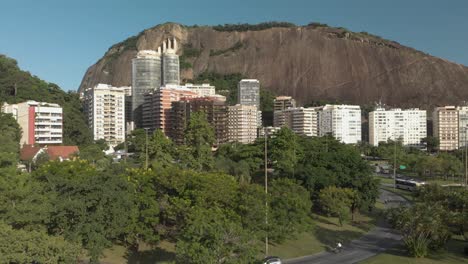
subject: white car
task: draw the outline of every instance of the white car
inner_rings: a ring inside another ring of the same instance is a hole
[[[280,258],[275,256],[272,256],[268,257],[264,259],[263,259],[262,263],[265,264],[282,264],[282,262]]]

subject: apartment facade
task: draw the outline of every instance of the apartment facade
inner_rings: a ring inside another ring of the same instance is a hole
[[[289,108],[282,110],[274,112],[274,127],[286,127],[290,128],[293,132],[299,135],[310,136],[319,136],[319,109],[314,107],[306,108],[300,107],[298,108]]]
[[[203,112],[206,116],[207,120],[214,129],[215,137],[215,146],[227,142],[227,108],[225,100],[216,100],[219,98],[213,97],[199,97],[197,98],[184,98],[179,101],[173,102],[171,107],[170,116],[168,124],[169,128],[169,137],[177,144],[184,144],[185,131],[189,123],[191,114],[195,112]]]
[[[238,84],[238,104],[243,105],[245,105],[256,106],[259,111],[260,107],[260,84],[258,80],[254,79],[242,79]]]
[[[374,111],[369,113],[369,142],[371,145],[378,146],[380,142],[386,142],[389,140],[401,140],[403,145],[410,146],[421,146],[421,140],[427,136],[427,122],[426,111],[417,108],[404,110],[398,108],[387,110],[383,108],[378,108]]]
[[[151,133],[158,129],[162,130],[168,137],[169,134],[169,128],[167,125],[171,110],[172,102],[179,101],[183,98],[193,98],[198,96],[196,93],[187,88],[177,85],[167,85],[150,93],[145,94],[143,107],[142,108],[142,127],[149,130]]]
[[[233,142],[239,142],[245,144],[253,143],[257,139],[258,117],[258,113],[256,105],[242,105],[238,104],[234,106],[228,106],[227,125],[228,141]]]
[[[433,136],[439,139],[439,150],[448,151],[455,150],[459,148],[459,112],[456,106],[446,106],[444,107],[438,107],[434,109],[433,114]]]
[[[2,112],[12,114],[17,121],[22,130],[22,136],[20,141],[20,145],[30,145],[37,144],[42,145],[61,144],[63,141],[63,109],[57,104],[43,102],[29,101],[17,104],[4,104],[2,107]]]
[[[92,128],[94,140],[104,139],[110,146],[115,146],[125,141],[126,127],[126,111],[126,97],[129,93],[130,87],[115,87],[105,84],[99,84],[94,87],[86,89],[84,99],[84,109],[87,116],[87,121],[90,128]]]
[[[361,111],[360,106],[354,105],[326,105],[319,108],[319,136],[331,135],[341,142],[348,144],[355,144],[361,141]]]
[[[189,89],[196,93],[198,96],[202,97],[211,96],[215,96],[216,94],[215,90],[215,86],[213,86],[209,84],[203,83],[205,84],[196,84],[186,83],[184,86],[184,87]]]
[[[282,111],[289,108],[295,108],[296,106],[296,101],[290,96],[279,96],[274,99],[274,111]]]
[[[457,107],[458,113],[459,133],[459,148],[464,147],[468,144],[468,132],[467,134],[468,128],[468,106],[460,106],[462,107]]]

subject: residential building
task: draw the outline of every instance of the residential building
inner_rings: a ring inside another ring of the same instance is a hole
[[[47,154],[49,160],[60,160],[58,161],[70,160],[74,155],[78,155],[79,151],[78,146],[43,146],[43,147],[32,145],[24,145],[20,151],[20,160],[30,162],[34,162],[39,155],[43,153]]]
[[[163,74],[163,80],[162,84],[165,85],[172,84],[179,85],[180,81],[180,75],[179,57],[176,53],[177,49],[177,42],[175,38],[171,38],[173,39],[168,39],[163,42],[163,53],[162,57],[163,65],[162,70]]]
[[[216,94],[215,90],[215,86],[213,86],[209,84],[194,84],[188,83],[183,86],[195,92],[198,96],[202,97],[209,96],[215,96]]]
[[[401,140],[402,144],[408,146],[420,146],[422,139],[427,136],[427,124],[426,111],[417,108],[404,110],[398,108],[387,110],[380,107],[374,111],[369,113],[369,143],[374,146],[378,146],[380,142],[386,142],[389,140]]]
[[[95,87],[86,89],[84,97],[84,108],[87,118],[88,126],[92,129],[94,140],[104,139],[110,146],[115,146],[125,141],[126,123],[125,117],[126,103],[125,99],[127,94],[129,94],[130,87],[116,87],[106,84],[97,84]]]
[[[327,105],[320,107],[319,118],[319,136],[331,135],[341,142],[348,144],[355,144],[361,141],[361,113],[360,106],[354,105]]]
[[[258,119],[258,113],[256,105],[244,105],[236,104],[238,105],[228,107],[228,120],[227,125],[228,137],[228,141],[233,142],[238,142],[246,144],[253,143],[257,137]]]
[[[269,136],[271,136],[278,132],[281,128],[282,127],[267,126],[269,127],[263,127],[258,129],[258,137],[261,138],[265,137],[265,133]]]
[[[137,128],[142,127],[142,106],[144,102],[144,94],[153,91],[161,86],[162,81],[161,74],[161,58],[160,47],[158,51],[148,50],[143,50],[138,52],[136,57],[132,61],[132,120]]]
[[[63,109],[57,104],[43,102],[29,101],[17,104],[4,104],[2,107],[2,112],[12,114],[17,121],[22,130],[22,137],[20,141],[21,145],[27,144],[28,145],[38,144],[42,145],[61,144],[63,140]]]
[[[468,106],[460,106],[462,107],[457,107],[458,113],[459,133],[459,148],[465,147],[467,144],[468,140],[468,136],[467,132],[468,128]]]
[[[182,86],[169,84],[154,91],[150,93],[145,94],[144,100],[144,104],[142,108],[142,127],[149,130],[150,133],[154,132],[157,129],[161,129],[167,136],[169,133],[169,127],[166,126],[166,124],[170,114],[172,102],[179,101],[183,98],[197,97],[198,95],[194,92],[189,89]]]
[[[458,149],[459,145],[459,126],[458,109],[454,106],[436,107],[433,112],[433,136],[439,139],[439,150],[445,151],[449,151]]]
[[[260,84],[258,80],[254,79],[242,79],[238,84],[238,104],[243,105],[252,105],[256,106],[259,111],[260,107]]]
[[[318,119],[319,113],[318,108],[311,107],[309,108],[297,107],[299,108],[288,108],[283,110],[275,111],[274,114],[274,123],[276,127],[287,127],[291,129],[295,133],[299,135],[310,136],[318,136]]]
[[[290,108],[294,108],[296,107],[296,103],[294,99],[290,96],[279,96],[274,99],[274,111],[281,111]]]
[[[195,112],[201,112],[205,113],[207,120],[214,129],[215,137],[215,146],[227,142],[227,129],[226,125],[227,121],[227,108],[225,100],[220,100],[216,97],[199,97],[197,98],[183,98],[179,101],[173,102],[170,113],[170,122],[168,122],[169,130],[169,137],[177,144],[184,144],[185,131],[189,123],[191,114]]]

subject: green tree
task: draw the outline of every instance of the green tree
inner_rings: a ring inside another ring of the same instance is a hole
[[[304,188],[290,179],[282,178],[272,181],[269,191],[270,196],[269,199],[269,235],[273,241],[280,242],[287,238],[289,238],[305,230],[310,224],[310,212],[312,205],[308,191]]]
[[[212,153],[211,149],[215,141],[214,132],[213,127],[207,122],[206,115],[202,112],[196,112],[191,115],[189,123],[185,132],[185,141],[191,154],[194,159],[195,163],[189,165],[189,167],[199,171],[206,170],[210,170],[214,167],[214,162]]]
[[[422,143],[425,143],[428,151],[430,152],[434,152],[439,146],[439,139],[437,137],[433,137],[429,136],[422,139]]]
[[[34,178],[43,184],[43,195],[50,198],[55,207],[48,221],[49,232],[53,234],[62,234],[66,239],[80,243],[88,250],[92,262],[96,263],[103,249],[112,245],[112,243],[122,236],[126,229],[131,223],[131,216],[133,216],[134,204],[132,197],[133,190],[127,180],[120,176],[102,172],[98,172],[84,160],[75,161],[50,162],[41,167],[33,173]]]
[[[176,246],[177,259],[181,263],[252,263],[255,259],[258,251],[258,241],[246,230],[242,228],[239,217],[231,212],[218,208],[206,208],[194,207],[188,217],[188,221],[181,234]]]
[[[48,236],[44,231],[37,231],[15,230],[10,226],[0,221],[0,263],[25,263],[23,264],[35,263],[53,264],[60,263],[77,263],[81,250],[78,244],[67,242],[63,237],[55,236]]]
[[[151,166],[154,168],[161,168],[161,167],[165,168],[173,165],[174,161],[173,154],[174,156],[174,145],[170,139],[166,137],[162,131],[158,129],[153,134],[149,139],[148,148],[148,155],[151,162]]]
[[[296,169],[296,167],[302,155],[302,149],[299,143],[298,138],[290,128],[282,127],[269,142],[269,157],[276,172],[285,176],[293,175]]]
[[[430,249],[436,250],[441,248],[447,242],[451,235],[450,231],[446,223],[448,223],[448,215],[444,208],[439,203],[418,203],[410,207],[405,207],[393,210],[388,215],[391,223],[402,233],[405,244],[410,254],[416,257],[423,257],[427,255]]]
[[[330,215],[338,217],[340,225],[342,226],[344,222],[348,220],[349,218],[353,203],[357,196],[356,191],[348,188],[339,188],[332,186],[330,186],[325,188],[320,191],[319,200],[323,211]]]

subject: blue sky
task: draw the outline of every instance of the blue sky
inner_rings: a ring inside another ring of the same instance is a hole
[[[390,39],[426,52],[468,66],[468,0],[462,0],[404,0],[381,1],[377,0],[324,0],[320,1],[308,0],[291,0],[287,1],[267,0],[217,0],[179,1],[133,0],[1,0],[0,9],[0,52],[18,60],[20,67],[47,81],[56,83],[66,90],[73,90],[77,89],[87,68],[98,60],[110,46],[149,27],[169,21],[190,25],[194,24],[207,25],[230,23],[255,23],[267,21],[287,21],[302,25],[311,22],[320,22],[335,26],[342,26],[354,31],[366,31]]]

